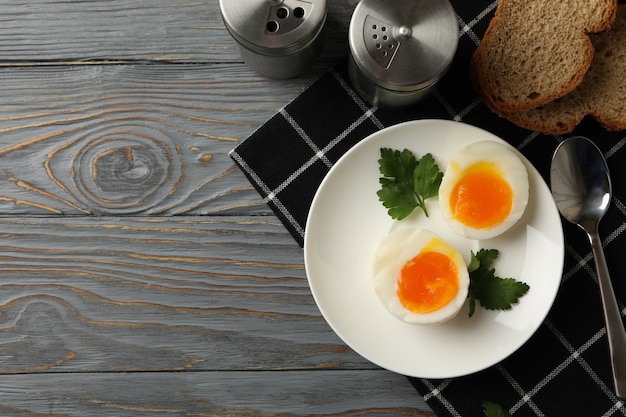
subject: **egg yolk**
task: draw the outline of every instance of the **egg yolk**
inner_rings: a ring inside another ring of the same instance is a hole
[[[423,251],[406,263],[402,269],[398,282],[397,294],[403,306],[414,313],[423,314],[433,312],[447,305],[457,294],[460,286],[457,267],[449,257],[439,252]]]
[[[507,217],[511,211],[513,198],[513,190],[494,163],[480,162],[469,167],[453,189],[450,201],[451,209],[454,217],[463,224],[478,229],[486,229],[502,223]]]

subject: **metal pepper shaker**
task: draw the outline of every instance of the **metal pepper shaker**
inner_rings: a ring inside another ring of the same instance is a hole
[[[366,101],[381,108],[396,109],[407,107],[417,102],[427,94],[446,73],[452,62],[457,49],[459,36],[459,26],[457,14],[448,0],[361,0],[355,9],[350,23],[349,34],[350,57],[349,73],[352,84],[360,96]]]
[[[323,47],[323,38],[322,34],[327,14],[326,0],[219,0],[221,13],[227,29],[236,42],[244,62],[260,74],[272,78],[289,78],[301,74],[315,62]]]

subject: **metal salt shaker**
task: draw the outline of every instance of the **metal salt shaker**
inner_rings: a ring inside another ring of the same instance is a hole
[[[457,49],[459,36],[459,25],[457,15],[448,0],[361,0],[354,11],[349,30],[350,59],[349,66],[350,79],[359,95],[370,104],[381,108],[394,109],[404,108],[417,102],[427,94],[446,73],[452,62]]]
[[[277,79],[294,77],[304,72],[316,61],[323,46],[323,38],[322,33],[327,13],[326,0],[219,0],[220,7],[225,26],[236,42],[244,62],[261,75]]]

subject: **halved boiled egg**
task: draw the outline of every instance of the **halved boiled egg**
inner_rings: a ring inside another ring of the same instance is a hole
[[[444,174],[439,190],[439,201],[443,217],[455,232],[467,238],[480,240],[492,238],[503,233],[514,225],[522,216],[528,203],[529,183],[526,167],[516,153],[507,145],[492,141],[484,141],[471,144],[459,150],[449,163]]]
[[[380,300],[387,310],[399,319],[412,324],[437,324],[453,318],[463,306],[468,294],[469,282],[469,275],[465,261],[458,251],[435,233],[420,228],[400,228],[392,231],[380,241],[373,254],[374,288]]]

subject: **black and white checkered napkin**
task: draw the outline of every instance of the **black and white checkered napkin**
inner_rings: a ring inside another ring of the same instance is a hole
[[[345,62],[337,65],[232,151],[231,156],[302,247],[308,210],[318,186],[332,165],[352,146],[375,131],[403,121],[430,118],[446,119],[468,123],[490,131],[517,147],[535,166],[544,178],[548,178],[550,159],[561,137],[546,136],[518,128],[490,112],[476,96],[468,81],[468,62],[498,4],[495,0],[451,0],[459,16],[461,32],[458,52],[452,68],[427,98],[409,110],[398,112],[384,111],[366,105],[351,88]],[[439,416],[482,416],[482,401],[489,400],[502,404],[515,416],[581,416],[585,417],[626,415],[626,403],[613,395],[607,342],[592,256],[586,235],[575,226],[564,222],[566,247],[565,262],[561,287],[553,308],[535,335],[518,351],[500,363],[484,371],[464,377],[441,380],[410,378],[412,384]],[[609,212],[602,222],[600,231],[622,314],[626,297],[626,265],[622,248],[626,248],[626,132],[608,133],[592,121],[584,121],[574,133],[592,138],[604,152],[612,175],[615,195]]]

